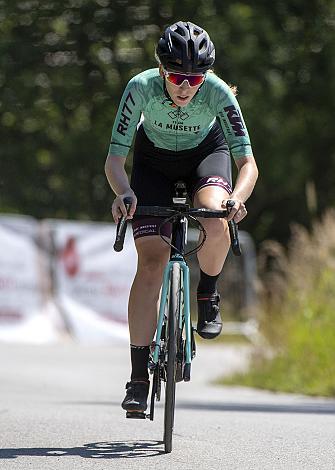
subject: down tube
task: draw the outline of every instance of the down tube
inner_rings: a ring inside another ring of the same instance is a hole
[[[183,283],[184,305],[185,331],[186,341],[186,353],[185,364],[191,364],[191,328],[190,305],[190,281],[189,268],[185,262],[180,262],[180,266],[183,271]]]
[[[159,311],[157,326],[155,341],[155,346],[153,358],[153,363],[157,364],[159,356],[160,348],[161,336],[162,328],[164,320],[165,309],[166,307],[169,290],[170,282],[170,274],[172,269],[173,263],[169,262],[165,268],[163,276],[163,279],[161,295]]]

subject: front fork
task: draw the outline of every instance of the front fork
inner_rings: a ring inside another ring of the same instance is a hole
[[[184,321],[185,331],[185,359],[184,380],[186,381],[190,380],[190,375],[191,361],[194,356],[194,342],[193,333],[191,325],[190,304],[190,280],[189,269],[182,257],[176,257],[176,259],[172,259],[167,265],[164,271],[160,304],[155,340],[153,344],[153,352],[149,367],[153,371],[157,366],[162,349],[164,338],[162,334],[163,329],[166,322],[169,292],[170,288],[172,267],[175,262],[178,262],[181,269],[181,291],[182,301],[180,305],[179,326],[181,329]]]

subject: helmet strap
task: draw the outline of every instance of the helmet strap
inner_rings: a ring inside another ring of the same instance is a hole
[[[193,97],[192,99],[198,94],[205,81],[206,80],[204,80],[199,87],[197,91]]]

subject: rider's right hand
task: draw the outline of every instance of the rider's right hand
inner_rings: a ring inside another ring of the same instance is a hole
[[[132,199],[132,204],[127,218],[131,220],[133,216],[136,209],[137,201],[137,199],[135,194],[130,188],[128,191],[124,193],[117,196],[113,202],[112,207],[112,213],[115,223],[118,223],[119,219],[122,215],[127,215],[127,211],[124,202],[123,203],[124,198],[129,197]]]

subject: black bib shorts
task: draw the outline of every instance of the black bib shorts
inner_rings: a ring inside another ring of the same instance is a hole
[[[171,206],[173,197],[175,192],[174,185],[179,179],[185,182],[190,199],[192,200],[196,192],[207,186],[218,186],[224,188],[230,195],[232,191],[231,160],[229,149],[220,125],[217,120],[206,137],[197,147],[181,151],[174,151],[158,148],[149,140],[141,124],[136,135],[133,158],[133,164],[131,178],[131,186],[137,197],[139,205],[148,205]],[[135,239],[145,236],[158,235],[162,219],[155,217],[150,218],[141,216],[135,216],[132,222]],[[170,237],[172,227],[168,224],[164,224],[162,235]]]

